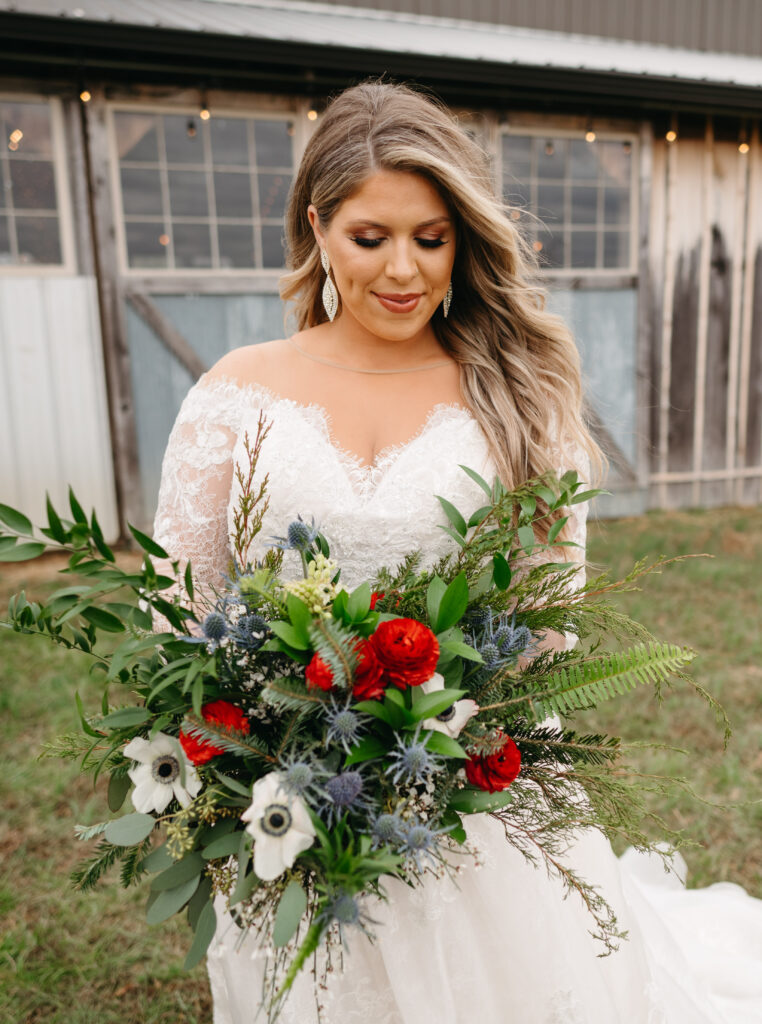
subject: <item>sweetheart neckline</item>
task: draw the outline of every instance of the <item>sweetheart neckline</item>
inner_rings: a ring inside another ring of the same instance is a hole
[[[328,445],[345,465],[351,478],[357,478],[363,490],[386,471],[388,467],[435,426],[445,419],[444,413],[464,414],[469,421],[477,422],[470,409],[456,402],[439,402],[430,408],[421,424],[412,436],[402,442],[386,445],[378,451],[371,463],[365,462],[358,453],[339,444],[335,438],[332,427],[332,416],[326,407],[317,402],[305,403],[281,395],[266,385],[257,383],[245,384],[231,377],[221,375],[202,382],[204,389],[225,391],[232,390],[246,394],[261,394],[266,396],[270,402],[284,404],[302,413],[307,421],[317,428]],[[314,421],[308,415],[313,414]]]

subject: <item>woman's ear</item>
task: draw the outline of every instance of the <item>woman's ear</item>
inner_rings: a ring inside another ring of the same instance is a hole
[[[320,229],[319,216],[317,209],[314,204],[310,204],[307,211],[309,220],[317,243],[321,251],[325,246],[325,241]]]

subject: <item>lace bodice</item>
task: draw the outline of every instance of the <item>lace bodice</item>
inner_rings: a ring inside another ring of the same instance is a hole
[[[440,527],[448,524],[436,495],[445,497],[466,514],[483,505],[483,493],[459,466],[469,466],[491,482],[495,470],[482,431],[469,409],[455,404],[437,404],[415,435],[404,443],[383,449],[369,466],[333,441],[329,413],[319,405],[304,405],[280,396],[260,384],[243,386],[235,382],[206,376],[192,388],[182,404],[165,452],[154,532],[155,539],[175,558],[192,561],[197,581],[217,584],[231,557],[229,540],[239,489],[233,467],[249,467],[243,444],[246,433],[253,442],[261,410],[271,423],[256,472],[260,479],[268,472],[269,507],[249,556],[257,559],[300,513],[308,523],[313,515],[342,570],[341,583],[350,589],[383,565],[395,567],[409,551],[421,547],[428,567],[452,548],[453,542]],[[586,505],[578,505],[570,522],[571,538],[584,548]],[[297,553],[287,551],[282,575],[287,578],[302,575]],[[556,456],[559,472],[579,465],[581,460],[559,446]]]

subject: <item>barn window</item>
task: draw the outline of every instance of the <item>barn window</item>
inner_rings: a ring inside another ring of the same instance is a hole
[[[517,129],[504,131],[501,140],[502,181],[504,199],[511,207],[511,217],[521,223],[524,233],[540,256],[541,263],[546,270],[579,272],[596,271],[635,272],[636,136],[596,134],[589,142],[584,133],[523,131]]]
[[[196,114],[154,113],[132,110],[114,110],[113,123],[118,166],[117,187],[121,205],[125,264],[129,269],[214,270],[283,268],[284,262],[282,239],[286,200],[293,175],[293,121],[284,117],[252,116],[214,116],[204,121]]]
[[[63,145],[59,106],[56,101],[0,97],[0,268],[62,268],[67,261],[65,251],[70,248],[62,234],[62,209],[65,190],[62,186],[63,166]]]

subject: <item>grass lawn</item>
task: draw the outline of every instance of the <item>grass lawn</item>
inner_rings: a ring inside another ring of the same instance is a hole
[[[67,876],[86,848],[72,837],[73,824],[100,821],[105,815],[105,791],[78,777],[76,764],[37,758],[43,743],[78,728],[72,695],[78,690],[87,708],[99,706],[99,682],[89,677],[87,659],[55,649],[45,640],[0,633],[1,703],[5,724],[0,791],[5,812],[0,823],[0,905],[4,921],[0,942],[0,1023],[7,1024],[199,1024],[211,1022],[211,1005],[203,965],[187,975],[181,970],[190,935],[182,923],[149,928],[144,922],[142,890],[121,890],[115,877],[87,895],[70,888]],[[698,845],[686,853],[692,885],[731,879],[762,896],[762,635],[759,624],[762,590],[758,567],[762,562],[762,509],[655,514],[636,519],[592,525],[589,557],[619,573],[643,555],[707,552],[715,558],[684,561],[645,582],[645,591],[620,598],[630,612],[663,637],[700,650],[693,675],[724,704],[735,731],[728,750],[723,753],[720,731],[708,706],[680,687],[658,708],[649,692],[636,692],[585,717],[585,726],[687,748],[688,756],[662,751],[638,750],[636,763],[645,770],[688,777],[705,804],[679,791],[662,811],[673,825],[682,826]],[[24,585],[32,597],[61,584],[53,579],[61,563],[50,557],[42,563],[0,567],[0,608],[4,610],[8,595]]]

